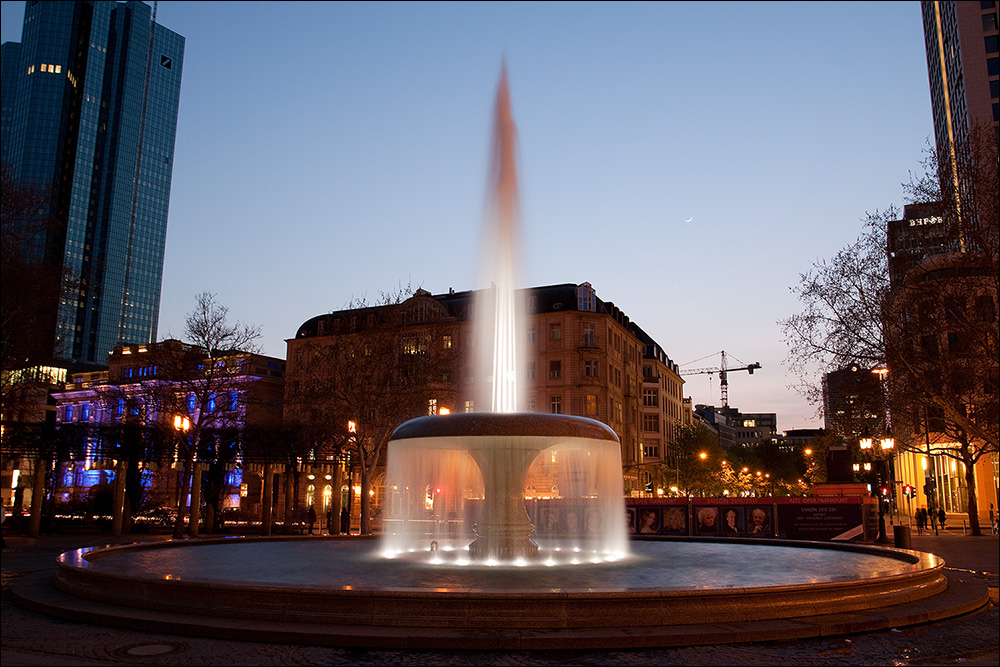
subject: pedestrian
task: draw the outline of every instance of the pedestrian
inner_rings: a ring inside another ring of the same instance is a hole
[[[945,529],[946,517],[945,511],[941,507],[938,511],[938,520],[942,530]]]
[[[998,530],[997,522],[995,516],[994,508],[994,504],[990,502],[989,516],[991,531],[993,534],[997,534]]]
[[[326,520],[327,530],[329,534],[335,534],[334,526],[333,521],[333,511],[332,506],[327,509],[326,515]]]
[[[350,515],[348,510],[345,506],[341,511],[340,520],[340,532],[343,534],[350,534]]]
[[[313,536],[314,532],[314,525],[317,519],[317,515],[314,507],[311,503],[307,508],[306,518],[308,525],[308,534]]]
[[[916,511],[915,516],[917,526],[918,534],[922,534],[923,529],[925,525],[925,520],[924,511],[922,507],[918,507]]]

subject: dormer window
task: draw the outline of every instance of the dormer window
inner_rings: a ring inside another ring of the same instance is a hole
[[[577,290],[578,310],[586,312],[596,312],[596,295],[594,290],[589,282],[585,282],[578,286]]]

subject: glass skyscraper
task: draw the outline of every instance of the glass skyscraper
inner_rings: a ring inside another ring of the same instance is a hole
[[[39,212],[32,257],[61,273],[58,303],[40,303],[36,331],[52,358],[32,360],[37,363],[106,365],[108,353],[117,345],[155,342],[156,338],[170,189],[185,39],[153,21],[151,6],[137,1],[27,1],[21,42],[2,45],[3,100],[2,158],[18,185],[44,193],[44,210]]]

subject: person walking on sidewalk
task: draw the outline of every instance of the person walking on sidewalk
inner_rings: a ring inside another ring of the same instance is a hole
[[[317,518],[317,514],[313,505],[310,504],[307,510],[306,517],[308,525],[308,534],[313,536],[314,532],[314,526],[316,522]]]
[[[938,521],[942,530],[945,529],[946,515],[942,507],[938,511]]]

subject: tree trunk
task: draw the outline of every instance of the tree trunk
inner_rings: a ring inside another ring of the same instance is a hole
[[[971,533],[974,537],[982,535],[978,515],[978,502],[976,490],[976,482],[974,464],[971,460],[965,462],[965,477],[968,493],[968,513],[970,524]]]
[[[222,526],[217,525],[219,516],[219,514],[214,503],[206,503],[204,520],[205,526],[205,534],[213,534],[222,532]]]
[[[119,536],[123,535],[123,526],[125,502],[127,467],[127,462],[123,460],[119,460],[116,465],[115,470],[115,476],[113,494],[112,519],[111,530],[113,536]]]
[[[295,467],[286,464],[285,477],[284,527],[284,534],[292,534],[295,518],[295,507],[297,499],[296,483],[297,471]]]
[[[372,534],[372,530],[370,512],[371,496],[369,492],[371,481],[371,470],[368,465],[362,464],[361,477],[360,518],[360,532],[363,536]]]
[[[342,490],[343,482],[343,473],[339,464],[335,468],[333,476],[333,487],[331,497],[331,514],[332,520],[327,528],[330,534],[340,534],[340,517],[343,506]]]
[[[273,499],[274,465],[271,463],[266,463],[263,468],[262,479],[261,523],[261,535],[267,537],[271,535],[273,514]]]
[[[202,463],[199,461],[195,461],[193,467],[193,472],[191,488],[191,502],[188,533],[191,537],[198,537],[201,514],[202,486]]]
[[[191,469],[191,457],[185,457],[178,491],[177,512],[173,534],[173,539],[181,539],[184,535],[184,528],[186,509],[185,510],[188,491],[190,487]]]
[[[28,529],[28,537],[37,538],[40,533],[41,518],[45,495],[45,482],[48,464],[48,458],[40,455],[35,460],[35,466],[33,478],[32,495]]]

